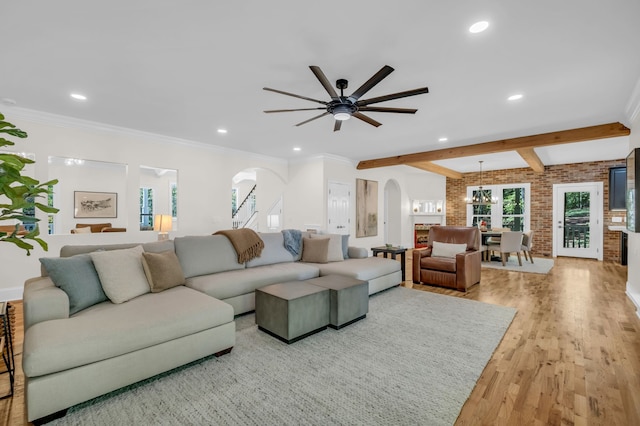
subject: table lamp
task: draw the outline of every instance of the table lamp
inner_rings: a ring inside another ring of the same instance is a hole
[[[168,232],[172,230],[172,219],[171,215],[155,215],[154,222],[154,231],[158,231],[158,241],[163,241],[168,239]]]

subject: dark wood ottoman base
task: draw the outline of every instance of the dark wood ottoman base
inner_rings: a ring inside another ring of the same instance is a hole
[[[265,286],[255,291],[255,318],[259,329],[289,344],[326,329],[330,318],[330,294],[328,289],[309,284],[305,281],[293,281]]]
[[[317,286],[326,288],[330,290],[330,302],[331,310],[329,327],[336,329],[342,328],[366,317],[369,299],[368,281],[364,281],[353,278],[337,275],[328,275],[321,277],[308,280],[304,282]]]

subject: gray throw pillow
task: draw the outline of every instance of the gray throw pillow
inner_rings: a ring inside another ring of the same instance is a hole
[[[343,233],[342,238],[342,245],[343,259],[348,259],[349,257],[348,252],[349,234],[344,235]]]
[[[94,305],[108,300],[102,288],[100,280],[91,258],[87,253],[66,258],[41,258],[39,259],[42,264],[55,285],[65,292],[69,298],[70,316],[82,310]]]

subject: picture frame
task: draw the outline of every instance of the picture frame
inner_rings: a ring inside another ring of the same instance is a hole
[[[74,191],[74,218],[117,218],[117,193],[113,192],[101,192],[79,191]]]
[[[376,236],[378,233],[378,182],[376,181],[361,179],[356,179],[356,238]]]

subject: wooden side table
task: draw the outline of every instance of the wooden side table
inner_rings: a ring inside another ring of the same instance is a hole
[[[372,247],[373,256],[376,257],[379,253],[383,253],[383,258],[388,258],[395,259],[396,255],[400,254],[401,258],[401,262],[402,280],[404,283],[405,279],[405,268],[406,248],[380,246],[382,247]]]
[[[9,393],[1,397],[0,399],[11,397],[13,395],[15,374],[15,364],[11,331],[9,315],[7,302],[0,302],[0,319],[2,322],[2,329],[4,333],[0,340],[0,349],[2,352],[2,358],[6,368],[6,370],[0,374],[8,374],[10,385],[10,389]]]

